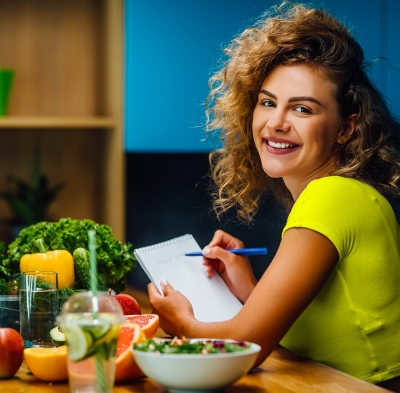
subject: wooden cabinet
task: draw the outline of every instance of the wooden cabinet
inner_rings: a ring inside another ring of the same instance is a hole
[[[43,171],[48,176],[51,185],[65,181],[66,187],[49,209],[49,219],[54,220],[64,217],[80,219],[87,218],[110,225],[119,240],[124,241],[124,213],[125,209],[123,131],[123,0],[0,0],[0,67],[15,68],[16,75],[9,106],[8,116],[0,118],[0,191],[8,187],[5,180],[6,175],[13,174],[28,180],[31,175],[35,147],[40,149]],[[0,201],[0,219],[6,219],[10,213],[4,201]]]

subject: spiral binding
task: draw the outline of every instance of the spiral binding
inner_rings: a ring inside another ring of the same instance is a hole
[[[189,234],[186,234],[172,239],[149,246],[144,247],[136,249],[135,252],[140,253],[144,253],[148,252],[162,248],[168,247],[175,244],[184,242],[185,241],[191,239],[193,239],[193,236]]]

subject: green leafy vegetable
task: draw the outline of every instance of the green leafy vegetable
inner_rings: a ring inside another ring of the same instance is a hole
[[[151,352],[167,354],[201,354],[205,355],[209,354],[218,353],[239,352],[248,349],[249,345],[242,341],[235,341],[235,342],[220,340],[210,340],[194,341],[180,340],[175,337],[174,340],[158,342],[153,339],[149,339],[143,343],[140,344],[134,343],[134,349],[145,352]]]
[[[17,238],[9,245],[7,253],[0,270],[4,269],[7,276],[13,273],[19,272],[19,263],[22,256],[26,254],[38,253],[39,251],[35,242],[39,238],[43,239],[44,246],[46,250],[68,250],[73,256],[75,249],[82,248],[88,251],[88,231],[93,229],[96,233],[97,257],[99,281],[102,288],[112,287],[116,292],[121,292],[125,287],[125,278],[127,273],[131,271],[136,264],[136,260],[132,251],[132,244],[128,243],[123,244],[114,237],[110,226],[96,223],[90,219],[78,220],[67,218],[63,218],[56,222],[49,222],[43,221],[28,227],[22,230]],[[74,289],[90,289],[87,281],[80,276],[78,271],[75,271],[77,280],[74,285]],[[81,260],[78,264],[78,270],[83,266]]]
[[[9,277],[11,273],[7,267],[5,266],[4,265],[4,260],[6,257],[6,247],[4,242],[2,241],[0,241],[0,279],[2,278],[4,279]]]
[[[69,297],[78,292],[82,292],[87,291],[82,289],[78,290],[66,287],[64,287],[59,290],[59,296],[60,310],[63,305],[69,298]]]
[[[0,278],[0,295],[17,295],[19,292],[19,274],[13,274],[6,278]]]
[[[0,241],[0,295],[8,295],[12,289],[9,284],[10,280],[14,277],[11,276],[13,276],[9,269],[4,265],[4,261],[6,257],[6,249],[4,241]]]

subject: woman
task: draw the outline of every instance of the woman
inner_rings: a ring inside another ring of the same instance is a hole
[[[229,62],[212,78],[209,104],[209,131],[221,129],[223,148],[211,154],[212,174],[216,187],[214,207],[218,215],[235,206],[240,218],[251,222],[262,196],[271,191],[290,213],[275,257],[257,284],[247,258],[229,253],[224,249],[244,247],[242,242],[222,231],[217,231],[209,245],[203,251],[207,274],[220,273],[232,292],[244,303],[242,310],[231,320],[215,323],[202,323],[194,318],[191,306],[187,299],[163,281],[164,297],[150,283],[148,288],[151,303],[165,331],[173,335],[192,337],[216,337],[252,341],[262,346],[257,365],[279,344],[297,353],[341,370],[358,378],[375,383],[392,380],[400,375],[400,344],[400,315],[400,229],[390,203],[399,200],[399,152],[397,148],[398,125],[393,119],[380,95],[370,82],[363,69],[363,51],[345,27],[328,13],[300,5],[282,6],[272,14],[263,17],[254,27],[243,32],[226,51]]]

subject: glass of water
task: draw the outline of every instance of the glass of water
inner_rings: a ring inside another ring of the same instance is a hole
[[[34,345],[40,347],[52,347],[53,345],[50,334],[50,330],[54,327],[59,310],[58,276],[56,272],[44,271],[30,271],[21,273],[20,284],[20,332],[24,340],[28,342],[28,346]]]

